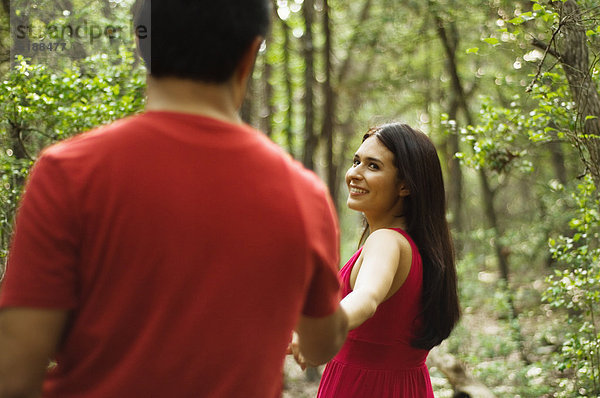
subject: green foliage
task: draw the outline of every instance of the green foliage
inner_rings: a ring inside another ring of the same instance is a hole
[[[528,132],[539,128],[534,120],[523,114],[522,107],[514,100],[509,108],[497,107],[487,98],[482,104],[479,114],[479,125],[469,126],[461,130],[462,140],[472,149],[472,153],[460,152],[455,155],[468,166],[478,169],[483,167],[494,171],[499,174],[515,169],[522,172],[529,172],[533,171],[533,165],[527,158],[528,153],[526,136]],[[518,96],[513,99],[518,100]]]
[[[32,64],[21,58],[5,79],[0,89],[0,138],[3,150],[0,154],[0,199],[2,204],[0,208],[0,275],[2,271],[12,228],[14,214],[29,168],[42,148],[64,138],[137,112],[143,107],[144,99],[145,75],[144,69],[138,65],[132,53],[122,48],[119,57],[110,59],[105,55],[96,55],[85,59],[60,72],[53,72],[44,65]]]
[[[549,154],[544,154],[551,145],[559,145],[563,155],[568,152],[574,162],[564,162],[565,167],[577,167],[579,175],[587,163],[586,145],[592,137],[583,133],[583,123],[591,118],[579,116],[570,86],[560,64],[544,58],[544,54],[538,49],[519,56],[530,49],[526,44],[532,36],[548,41],[559,26],[559,8],[552,3],[534,1],[531,10],[522,10],[519,4],[510,5],[515,14],[502,13],[503,19],[497,23],[500,29],[483,32],[480,40],[490,45],[466,50],[470,57],[487,54],[500,56],[510,50],[515,54],[512,76],[516,76],[523,60],[536,64],[529,74],[527,94],[505,96],[509,91],[502,87],[501,95],[483,99],[473,126],[457,129],[454,121],[442,118],[443,130],[460,133],[465,148],[456,155],[463,164],[475,169],[483,169],[498,182],[493,189],[499,195],[510,190],[513,194],[503,199],[513,202],[502,208],[503,235],[498,237],[511,251],[511,265],[519,275],[510,281],[513,291],[501,289],[502,284],[497,283],[494,304],[486,303],[473,304],[473,299],[466,299],[467,309],[484,306],[490,311],[497,313],[497,327],[503,330],[492,338],[481,331],[474,331],[460,340],[476,341],[477,347],[469,349],[465,356],[481,379],[490,385],[499,386],[493,390],[501,396],[600,396],[600,336],[597,317],[600,304],[600,250],[599,195],[591,177],[587,175],[570,197],[568,177],[564,176],[567,186],[561,186],[549,165]],[[548,268],[536,276],[527,275],[523,264],[539,264],[545,250],[554,260],[554,275],[543,281]],[[536,201],[529,214],[523,213],[517,218],[511,208],[518,195],[513,190],[520,185],[531,193],[523,196]],[[597,39],[598,17],[585,19],[590,48]],[[505,358],[517,355],[524,347],[532,361],[513,368]],[[516,318],[506,318],[508,298],[514,301],[519,312]],[[593,62],[589,73],[596,81],[600,75],[597,62]],[[472,237],[482,244],[491,240],[488,236]],[[522,286],[525,280],[535,280],[533,289]],[[495,202],[497,210],[504,205],[501,195]],[[536,242],[546,242],[551,235],[549,250]],[[502,341],[493,341],[499,333],[503,336]],[[525,339],[521,340],[517,331],[522,331]],[[498,87],[505,83],[496,79]],[[528,246],[524,251],[519,246]]]
[[[571,195],[578,205],[578,214],[570,221],[569,225],[573,232],[573,236],[561,236],[557,239],[549,239],[550,249],[553,255],[566,268],[556,271],[554,275],[548,278],[549,286],[543,298],[554,307],[566,310],[564,314],[566,333],[562,349],[555,360],[555,365],[563,374],[564,397],[576,392],[585,396],[600,396],[600,333],[598,319],[600,312],[600,199],[592,178],[586,177],[579,186],[577,191]],[[575,382],[569,382],[571,373],[575,374]]]
[[[509,294],[492,270],[485,268],[486,259],[470,254],[458,262],[458,272],[461,283],[459,291],[464,314],[461,322],[445,345],[446,349],[464,360],[475,377],[482,381],[499,397],[541,397],[554,391],[556,387],[548,380],[553,371],[551,362],[536,358],[528,365],[519,360],[521,347],[508,313],[510,309],[508,304]],[[540,329],[542,322],[548,322],[543,317],[535,318],[535,327]],[[533,309],[539,304],[535,303]]]
[[[464,214],[468,214],[463,233],[453,235],[465,247],[458,261],[463,320],[447,344],[498,397],[521,397],[593,395],[598,375],[597,339],[594,320],[598,307],[598,215],[590,209],[599,209],[587,180],[580,182],[585,188],[569,195],[571,181],[584,170],[577,144],[582,129],[564,72],[553,55],[531,45],[531,38],[560,44],[561,36],[552,34],[560,27],[559,5],[563,0],[522,2],[503,0],[427,1],[362,0],[355,2],[331,0],[333,79],[336,98],[335,121],[337,166],[343,171],[364,130],[371,125],[399,119],[421,128],[435,140],[443,164],[455,154],[448,144],[451,133],[461,136],[458,157],[462,160]],[[40,65],[21,60],[0,86],[0,273],[12,226],[14,212],[26,174],[40,149],[56,141],[140,110],[143,104],[143,71],[124,49],[115,55],[119,42],[103,40],[94,43],[72,40],[72,54]],[[255,98],[255,126],[271,123],[273,139],[297,156],[302,152],[306,61],[303,52],[305,29],[300,0],[278,1],[272,34],[258,59],[254,76],[254,97],[265,96],[267,82],[272,87],[270,98]],[[74,12],[68,17],[37,13],[34,19],[77,25],[86,20],[99,26],[125,25],[130,18],[123,5],[132,1],[90,2],[73,0]],[[313,32],[317,84],[314,88],[317,131],[323,118],[324,32],[319,22],[322,4],[316,2]],[[468,109],[457,109],[456,121],[447,119],[455,97],[453,77],[439,31],[440,21],[455,52],[455,61]],[[577,0],[584,13],[583,27],[592,57],[599,53],[600,30],[596,0]],[[486,227],[476,169],[484,169],[490,179],[501,233]],[[355,250],[361,222],[354,212],[341,210],[343,260]],[[509,251],[511,292],[500,282],[493,248],[496,241]],[[564,157],[565,181],[555,172],[550,146],[558,146]],[[80,53],[103,53],[63,69]],[[600,62],[591,62],[590,72],[597,83],[600,76]],[[549,263],[548,237],[556,262]],[[531,363],[520,360],[524,347]],[[514,301],[518,313],[513,315],[510,301]],[[366,5],[370,5],[365,18],[360,18]],[[316,156],[322,156],[323,140]],[[455,182],[446,178],[447,188]],[[473,125],[464,127],[471,116]],[[268,82],[265,66],[270,65]],[[546,281],[547,273],[557,273]]]
[[[11,57],[19,54],[30,60],[32,64],[42,64],[56,71],[60,71],[71,64],[72,60],[80,60],[95,54],[110,54],[111,58],[118,57],[120,47],[125,46],[129,49],[135,48],[135,37],[130,10],[133,0],[104,1],[72,0],[65,2],[35,0],[11,0],[10,6],[13,13],[11,34],[14,44],[11,50]]]
[[[531,117],[536,119],[538,124],[543,128],[530,132],[529,137],[533,142],[548,141],[555,139],[564,140],[577,133],[577,115],[574,104],[570,97],[569,88],[564,74],[558,73],[562,68],[558,67],[556,72],[546,72],[540,75],[539,83],[532,85],[532,98],[538,102],[535,110],[531,112]]]
[[[533,0],[531,11],[523,12],[517,8],[517,16],[507,21],[511,25],[513,33],[519,35],[524,33],[522,25],[530,21],[541,23],[544,27],[548,28],[549,25],[555,27],[560,21],[560,16],[554,3],[562,2],[562,0],[553,0],[549,2],[545,2],[538,0]]]

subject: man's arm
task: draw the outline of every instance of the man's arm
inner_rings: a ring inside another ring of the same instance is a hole
[[[348,331],[348,320],[344,311],[340,306],[334,313],[328,316],[316,318],[304,316],[301,316],[296,329],[298,338],[297,344],[293,343],[295,350],[294,354],[298,360],[298,353],[301,353],[303,361],[312,366],[316,366],[328,362],[339,350],[342,346],[346,338]]]
[[[5,308],[0,311],[0,398],[27,397],[38,397],[40,393],[42,384],[49,362],[59,343],[67,320],[68,311],[51,309],[17,308]]]

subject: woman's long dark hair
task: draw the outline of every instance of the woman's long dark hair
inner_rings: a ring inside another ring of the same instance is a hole
[[[370,129],[362,141],[375,136],[393,153],[399,180],[404,182],[411,193],[404,198],[403,214],[406,220],[406,231],[416,243],[422,258],[423,266],[422,307],[422,326],[411,343],[416,348],[430,349],[439,344],[450,335],[460,316],[454,251],[446,216],[446,208],[445,193],[441,167],[435,146],[425,134],[405,124],[391,123]]]

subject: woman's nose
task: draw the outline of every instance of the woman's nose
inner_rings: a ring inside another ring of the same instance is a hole
[[[355,180],[362,179],[362,175],[361,174],[358,166],[353,166],[349,168],[347,172],[347,177],[351,180]]]

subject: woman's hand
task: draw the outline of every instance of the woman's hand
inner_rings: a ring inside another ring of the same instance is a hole
[[[308,365],[305,359],[300,351],[299,344],[299,338],[298,334],[294,331],[292,337],[292,339],[287,348],[286,354],[293,355],[295,360],[301,368],[304,371]]]
[[[348,329],[348,321],[347,316],[341,306],[339,306],[332,314],[322,317],[316,317],[300,316],[299,320],[287,349],[287,354],[293,355],[296,361],[304,371],[308,367],[316,367],[326,363],[333,358],[343,345],[347,335]]]

